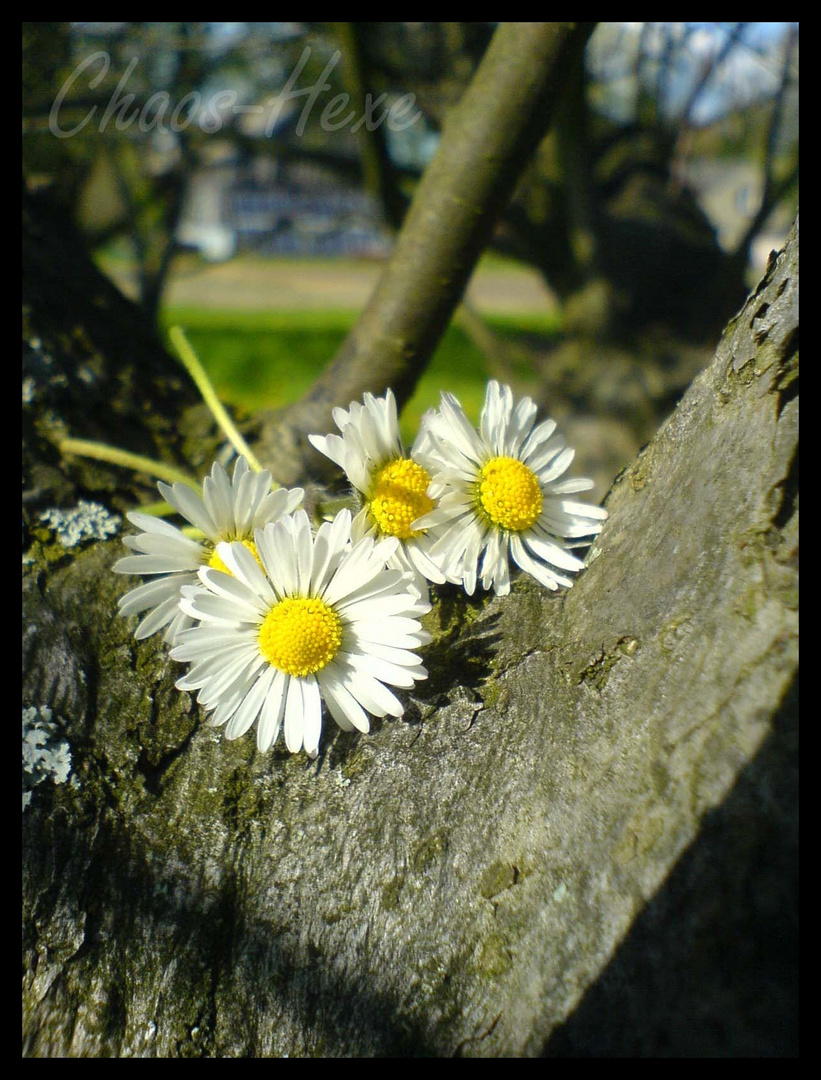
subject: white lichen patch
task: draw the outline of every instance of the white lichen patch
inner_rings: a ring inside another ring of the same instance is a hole
[[[34,401],[35,395],[35,381],[33,377],[27,376],[22,381],[22,405],[28,405]]]
[[[50,508],[40,513],[40,520],[55,532],[63,546],[72,547],[84,541],[94,539],[105,539],[117,532],[121,519],[118,515],[112,514],[100,504],[84,500],[80,500],[76,508],[67,511],[55,508]]]
[[[52,718],[52,710],[46,705],[22,707],[22,806],[23,812],[31,802],[33,789],[45,780],[50,780],[56,784],[66,783],[71,769],[71,755],[69,745],[65,739],[60,738],[60,729]]]

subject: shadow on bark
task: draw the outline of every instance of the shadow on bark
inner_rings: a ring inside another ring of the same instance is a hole
[[[181,882],[153,868],[150,850],[139,850],[114,813],[106,813],[86,850],[77,860],[79,839],[67,817],[53,816],[46,826],[32,814],[24,819],[24,832],[29,831],[28,854],[43,845],[52,855],[26,868],[36,880],[45,867],[57,877],[64,871],[69,878],[42,893],[44,903],[84,913],[81,945],[48,989],[58,1015],[81,1029],[86,1018],[73,997],[77,983],[97,983],[94,1024],[103,1054],[116,1053],[133,1021],[129,989],[111,978],[110,959],[128,940],[149,939],[175,940],[174,957],[162,973],[165,1001],[187,1000],[188,1024],[178,1027],[167,1046],[171,1056],[194,1057],[220,1056],[219,1043],[227,1035],[218,1031],[216,994],[230,995],[232,985],[254,986],[267,1005],[259,1014],[247,1009],[244,1026],[234,1018],[230,1037],[242,1041],[245,1057],[266,1056],[264,1017],[279,1014],[284,1021],[307,1026],[313,1040],[301,1053],[322,1058],[329,1048],[344,1044],[354,1027],[376,1056],[435,1056],[435,1051],[420,1028],[401,1016],[397,1004],[379,990],[365,972],[355,978],[334,970],[332,959],[312,950],[300,959],[299,930],[287,925],[252,924],[235,916],[241,906],[242,844],[236,852],[235,871],[215,893],[190,893]],[[36,947],[36,915],[24,925],[24,948]],[[135,969],[142,967],[141,944],[130,950]],[[80,876],[73,872],[80,863],[90,871]],[[44,1030],[30,1034],[42,1046]]]
[[[773,729],[753,761],[744,769],[723,805],[706,815],[698,838],[683,855],[665,883],[634,924],[614,958],[567,1021],[546,1041],[544,1057],[793,1057],[798,1055],[798,684],[797,678],[773,722]]]

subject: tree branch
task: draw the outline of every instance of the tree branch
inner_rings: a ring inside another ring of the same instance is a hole
[[[289,409],[285,417],[268,418],[261,439],[261,451],[285,484],[302,474],[307,459],[317,469],[319,456],[310,450],[305,435],[328,428],[332,406],[360,397],[365,389],[378,393],[391,385],[401,405],[410,395],[442,335],[497,219],[509,200],[521,171],[550,126],[566,77],[593,30],[591,23],[501,23],[462,101],[448,117],[439,151],[421,180],[391,258],[368,305],[334,359],[301,402]]]

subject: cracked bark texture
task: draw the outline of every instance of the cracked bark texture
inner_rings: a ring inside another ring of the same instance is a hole
[[[443,588],[428,619],[435,638],[424,654],[431,678],[410,695],[406,715],[359,737],[327,729],[317,763],[278,749],[260,756],[249,737],[230,744],[205,725],[194,700],[172,687],[179,670],[156,641],[136,643],[115,608],[124,583],[107,570],[122,550],[118,539],[60,553],[32,523],[31,564],[24,568],[24,704],[52,703],[63,721],[79,786],[39,786],[24,817],[23,1042],[25,1056],[386,1056],[791,1055],[797,1052],[797,492],[798,227],[723,336],[711,365],[695,379],[677,409],[608,494],[609,520],[573,590],[555,596],[520,578],[508,598],[467,598]],[[69,489],[123,506],[111,469],[61,465]]]

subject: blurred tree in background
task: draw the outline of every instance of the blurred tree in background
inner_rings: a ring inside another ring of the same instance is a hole
[[[396,228],[454,104],[459,100],[493,34],[493,23],[198,24],[186,23],[33,23],[24,25],[24,170],[33,183],[49,186],[79,224],[92,248],[119,234],[130,240],[140,271],[140,301],[155,314],[175,249],[175,232],[190,175],[225,153],[226,142],[246,167],[255,159],[320,162],[344,182],[355,178],[378,195],[386,222]],[[797,30],[792,24],[601,24],[567,89],[557,129],[542,142],[493,238],[493,246],[537,267],[570,312],[571,323],[623,336],[642,326],[661,323],[687,333],[712,335],[740,298],[751,247],[776,211],[791,222],[797,195]],[[749,193],[746,228],[721,240],[696,196],[697,167],[720,158],[747,162],[759,172]],[[370,114],[376,122],[387,105],[410,93],[422,118],[401,131],[385,124],[322,121],[323,106],[340,92],[350,93],[354,108],[368,93],[382,104]],[[306,91],[324,74],[328,87],[309,111]],[[271,107],[283,88],[287,100]]]
[[[487,357],[489,370],[515,384],[518,362],[534,372],[555,416],[586,415],[628,426],[634,448],[646,441],[711,353],[720,330],[762,268],[761,248],[783,240],[797,204],[797,114],[798,36],[795,24],[717,23],[601,23],[565,85],[557,122],[523,166],[512,198],[498,216],[489,247],[538,270],[561,306],[561,337],[513,343],[493,331],[469,305],[459,312],[460,325]],[[126,243],[136,268],[139,301],[155,321],[176,256],[188,243],[183,216],[196,177],[230,163],[235,185],[259,177],[263,186],[299,167],[316,170],[331,183],[368,192],[387,230],[397,230],[449,118],[487,49],[495,23],[35,23],[24,25],[24,173],[30,188],[49,191],[79,227],[92,251]],[[199,237],[200,254],[220,259],[234,253],[237,238],[214,233],[211,252]],[[346,94],[359,123],[344,122],[349,110],[323,111],[340,94]],[[403,103],[404,123],[384,123],[386,109]],[[415,378],[431,356],[414,356]]]

